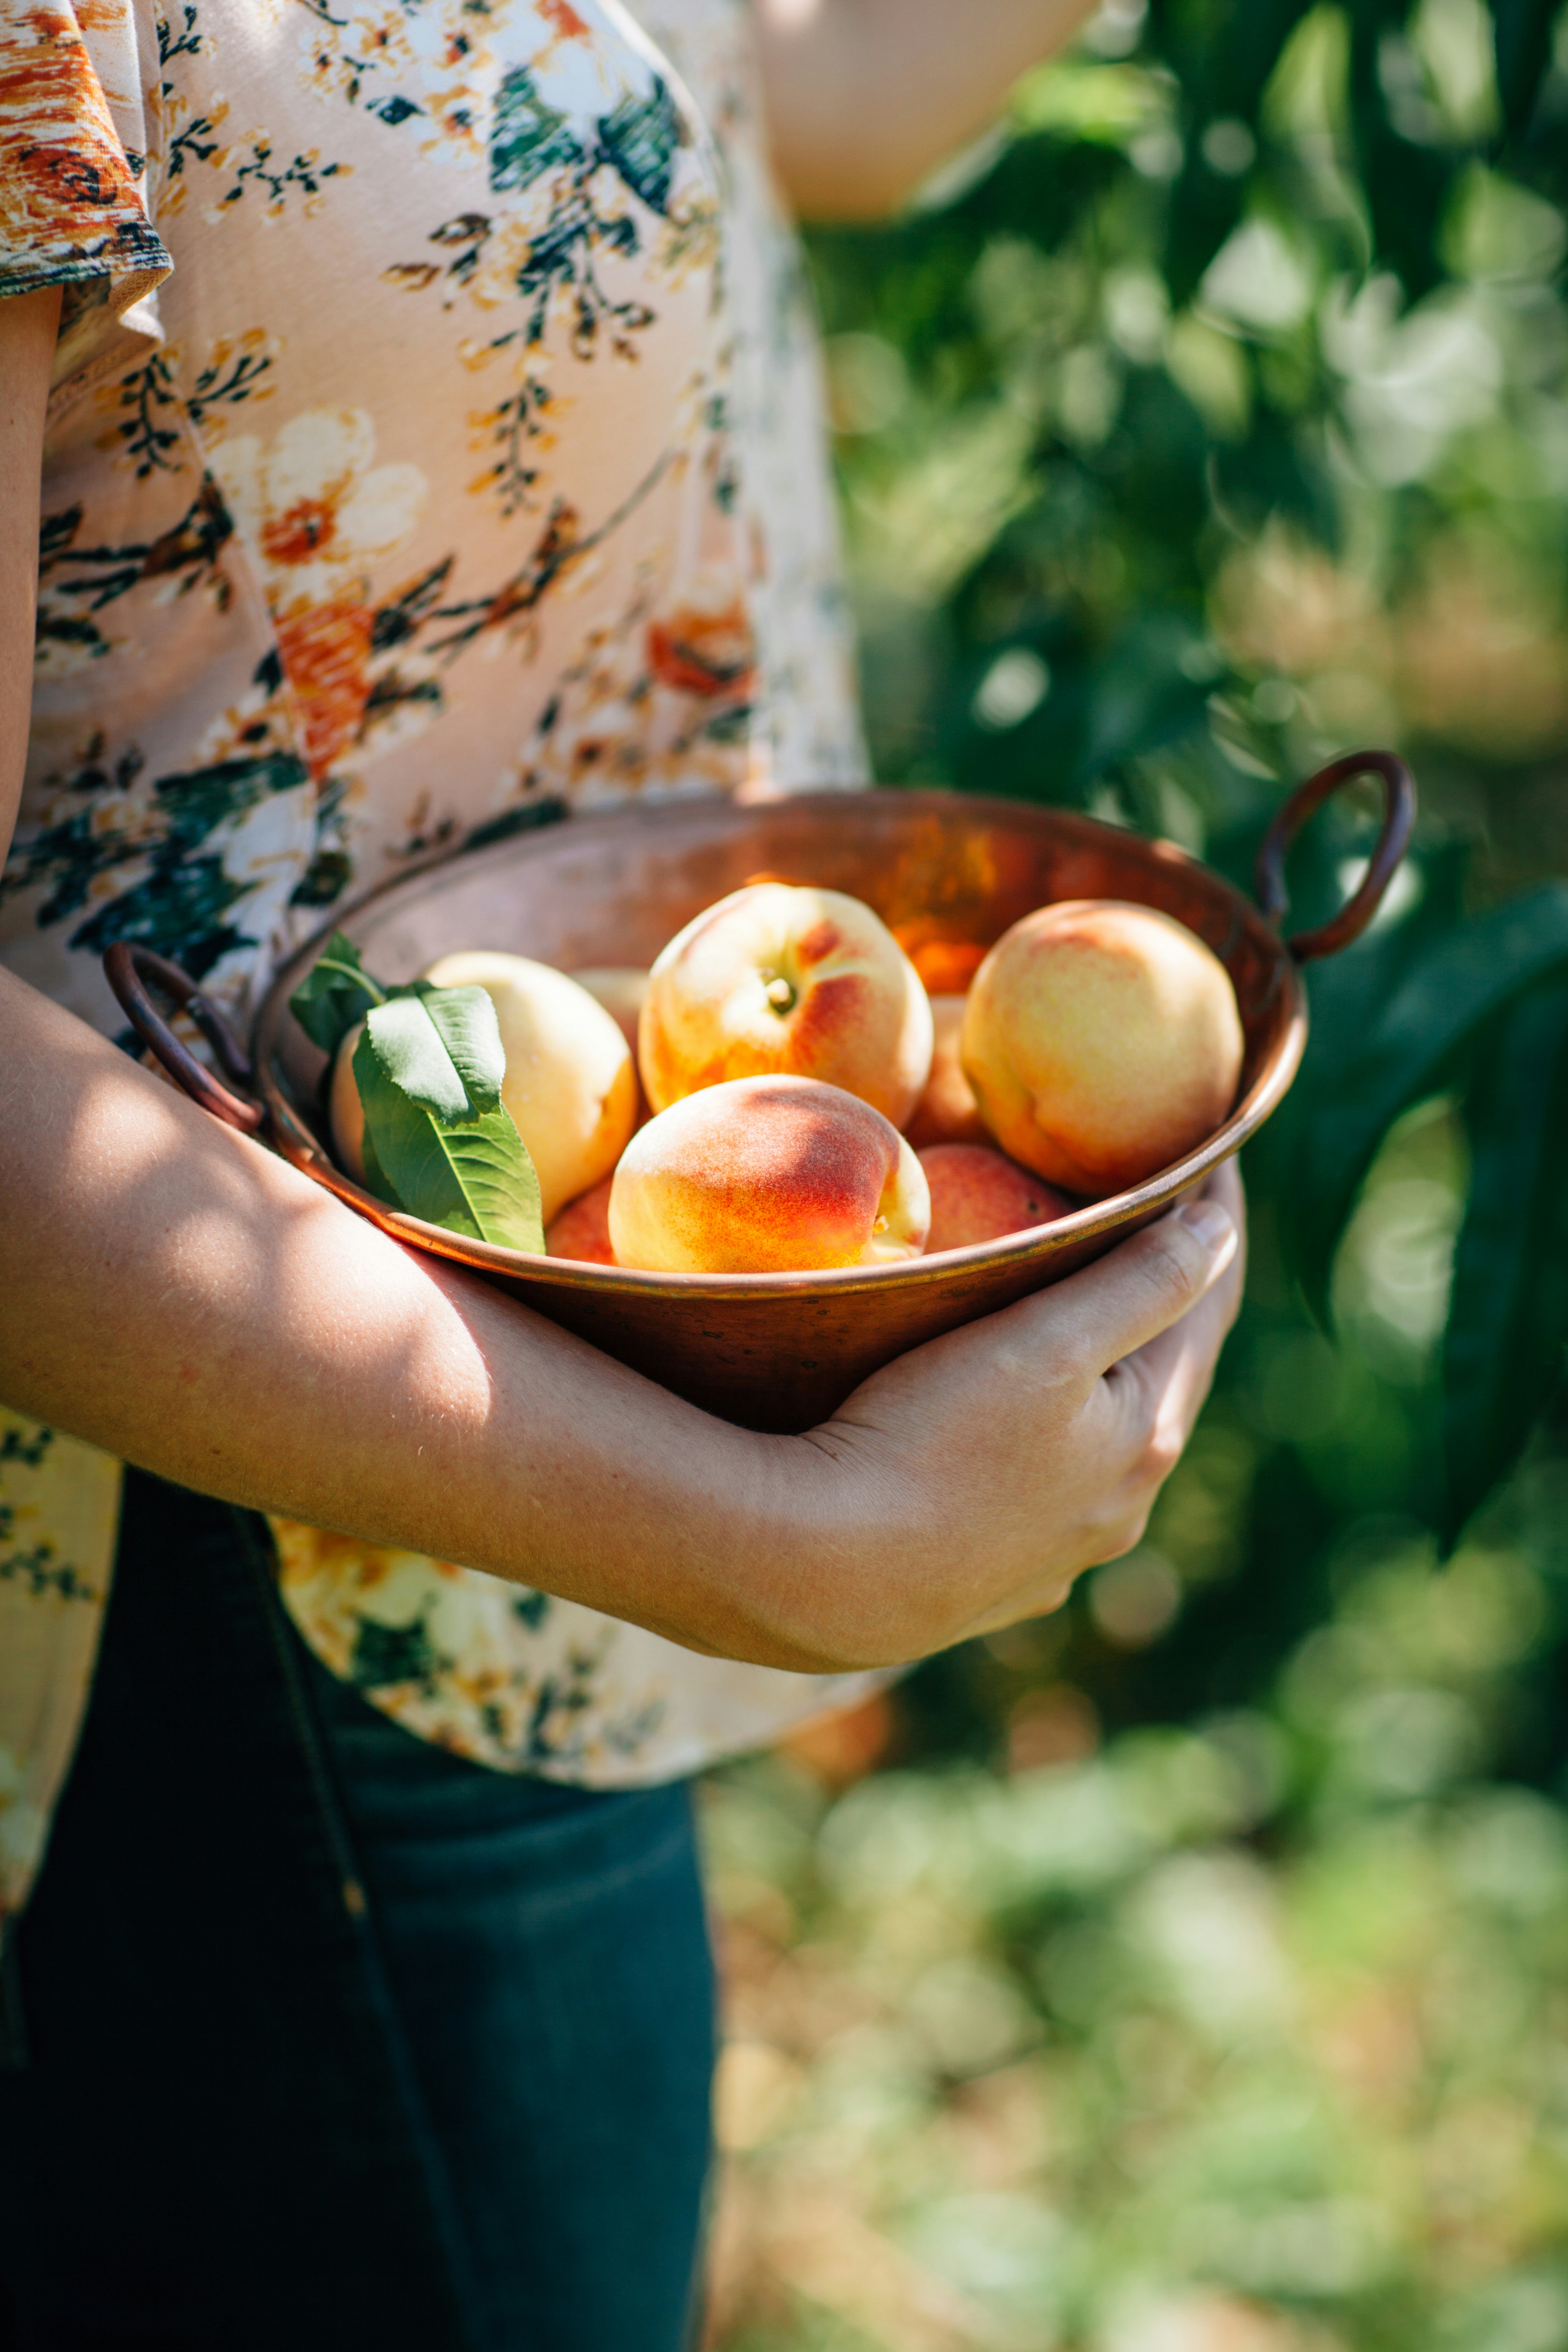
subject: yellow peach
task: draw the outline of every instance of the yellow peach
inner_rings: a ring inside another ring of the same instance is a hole
[[[356,1183],[364,1184],[363,1151],[364,1115],[352,1066],[354,1050],[363,1031],[363,1022],[355,1025],[342,1040],[333,1063],[329,1096],[329,1116],[331,1139],[339,1164]]]
[[[533,1161],[539,1178],[544,1222],[611,1171],[633,1130],[637,1107],[636,1073],[625,1037],[616,1021],[589,992],[560,971],[525,958],[498,951],[470,950],[441,957],[424,975],[439,986],[479,985],[495,1003],[506,1062],[501,1095]]]
[[[1223,1122],[1235,1098],[1245,1042],[1232,983],[1217,956],[1180,922],[1146,906],[1110,900],[1074,900],[1047,905],[1015,924],[989,953],[969,992],[961,1042],[961,1060],[992,1137],[1010,1157],[1068,1191],[1098,1198],[1131,1186],[1194,1149]]]
[[[835,891],[763,880],[736,891],[700,915],[670,941],[655,962],[639,1024],[638,1059],[647,1100],[657,1113],[700,1089],[751,1076],[796,1076],[843,1087],[901,1126],[913,1110],[929,1075],[933,1037],[929,1000],[912,964],[877,915],[862,902]]]
[[[905,1139],[880,1112],[842,1089],[793,1075],[724,1081],[684,1097],[638,1131],[615,1171],[608,1222],[616,1264],[663,1272],[746,1273],[888,1264],[920,1255],[930,1218],[925,1174]]]
[[[930,1076],[914,1113],[904,1130],[915,1149],[943,1143],[984,1143],[988,1135],[973,1089],[964,1075],[960,1057],[960,1045],[966,999],[962,995],[936,995],[931,998],[933,1024],[933,1050]]]
[[[572,969],[568,976],[593,995],[617,1022],[634,1055],[637,1050],[638,1020],[649,981],[648,970],[641,967],[600,966]]]
[[[989,1145],[960,1142],[938,1142],[917,1154],[927,1178],[931,1207],[926,1255],[983,1243],[1048,1223],[1070,1213],[1073,1202]]]
[[[638,1023],[650,976],[647,968],[605,966],[574,969],[569,975],[596,999],[616,1021],[626,1037],[636,1065]],[[638,1101],[635,1125],[640,1125],[651,1114],[637,1075]]]
[[[609,1233],[608,1210],[613,1177],[605,1178],[558,1213],[545,1232],[546,1254],[580,1262],[609,1265],[616,1264]]]

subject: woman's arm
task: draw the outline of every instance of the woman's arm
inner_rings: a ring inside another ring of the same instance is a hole
[[[1055,1604],[1076,1571],[1131,1544],[1196,1411],[1235,1304],[1237,1192],[1209,1234],[1183,1212],[1045,1295],[913,1352],[864,1385],[837,1418],[806,1438],[758,1437],[708,1416],[461,1273],[395,1244],[269,1152],[214,1122],[79,1021],[0,970],[0,1399],[195,1489],[497,1572],[645,1624],[695,1647],[806,1670],[900,1661]],[[0,305],[0,771],[13,807],[25,737],[42,414],[53,316],[28,297]]]
[[[1214,1203],[1215,1236],[1174,1216],[1051,1291],[911,1353],[863,1386],[839,1416],[805,1439],[760,1437],[711,1418],[458,1271],[401,1247],[276,1157],[206,1117],[68,1014],[0,971],[0,1398],[196,1490],[479,1567],[629,1618],[696,1647],[804,1669],[890,1663],[1056,1604],[1077,1571],[1135,1541],[1154,1492],[1184,1441],[1233,1307],[1231,1282],[1172,1332],[1234,1253],[1235,1225]]]
[[[61,299],[58,287],[0,300],[0,872],[11,840],[26,759],[30,709],[37,576],[42,442]]]
[[[755,0],[772,144],[780,177],[797,212],[808,218],[872,217],[894,207],[929,170],[990,121],[1019,73],[1066,40],[1089,13],[1092,0]]]

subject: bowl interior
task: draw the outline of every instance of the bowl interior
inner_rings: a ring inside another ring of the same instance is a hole
[[[816,794],[749,808],[703,799],[575,819],[450,857],[380,889],[340,919],[379,978],[410,980],[437,956],[460,947],[506,950],[566,969],[607,964],[647,966],[678,929],[719,898],[762,876],[839,888],[869,903],[913,953],[938,941],[989,946],[1020,917],[1048,901],[1082,897],[1133,898],[1177,917],[1217,952],[1236,986],[1247,1045],[1237,1102],[1244,1107],[1278,1052],[1299,1006],[1293,973],[1273,930],[1225,881],[1178,850],[1065,812],[947,794],[897,792]],[[266,1050],[297,1114],[319,1135],[321,1059],[280,1003],[314,958],[315,942],[289,964],[263,1016]]]
[[[338,919],[381,979],[408,980],[443,951],[496,948],[563,967],[648,964],[678,929],[719,898],[761,875],[838,887],[872,904],[914,953],[936,940],[987,947],[1019,917],[1047,901],[1081,896],[1133,899],[1176,916],[1219,953],[1236,987],[1247,1044],[1238,1096],[1227,1122],[1190,1156],[1132,1189],[1026,1233],[890,1266],[754,1276],[666,1276],[533,1256],[465,1239],[390,1211],[342,1178],[321,1150],[323,1058],[295,1024],[286,1001],[320,950],[312,940],[279,972],[256,1024],[256,1057],[281,1148],[298,1165],[402,1240],[465,1265],[600,1349],[709,1411],[753,1429],[804,1430],[822,1421],[871,1372],[908,1349],[1010,1304],[1074,1271],[1170,1205],[1258,1127],[1289,1088],[1306,1036],[1301,995],[1291,961],[1265,920],[1220,878],[1176,850],[1072,814],[1004,802],[904,792],[820,794],[752,807],[695,800],[572,820],[447,858],[387,885]]]

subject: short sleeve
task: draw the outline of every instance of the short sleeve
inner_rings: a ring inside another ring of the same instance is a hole
[[[147,163],[134,0],[0,0],[0,297],[57,285],[65,289],[54,383],[60,388],[140,345],[161,340],[154,293],[173,265],[146,210]]]

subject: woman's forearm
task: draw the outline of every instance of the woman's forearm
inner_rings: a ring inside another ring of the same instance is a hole
[[[458,1270],[401,1247],[266,1150],[216,1124],[87,1027],[0,969],[0,1401],[202,1492],[499,1573],[731,1656],[810,1670],[896,1662],[1058,1604],[1075,1573],[1133,1542],[1201,1400],[1235,1302],[1241,1199],[1169,1217],[1050,1291],[910,1352],[864,1384],[832,1420],[803,1438],[755,1436],[706,1415]],[[10,835],[26,730],[41,439],[58,295],[0,299],[0,856]]]
[[[991,121],[1018,74],[1064,42],[1090,11],[1089,0],[756,0],[771,139],[780,177],[797,211],[810,218],[871,217],[896,206],[928,171]]]
[[[218,1125],[57,1006],[0,972],[0,1399],[174,1480],[235,1501],[495,1571],[614,1612],[690,1643],[781,1663],[809,1664],[777,1637],[774,1585],[794,1578],[800,1483],[823,1459],[795,1441],[757,1438],[713,1420],[459,1272],[402,1248],[271,1154]]]
[[[1171,1215],[1054,1288],[910,1352],[864,1384],[832,1420],[803,1438],[759,1436],[713,1419],[459,1271],[403,1248],[279,1159],[215,1122],[78,1021],[0,971],[0,1401],[194,1488],[324,1527],[487,1570],[641,1623],[697,1648],[805,1671],[892,1663],[1057,1605],[1080,1569],[1128,1549],[1190,1428],[1235,1307],[1240,1201],[1233,1172],[1217,1179],[1221,1198]]]
[[[40,451],[60,305],[59,289],[0,298],[0,869],[9,847],[26,760],[31,703],[40,505]]]

